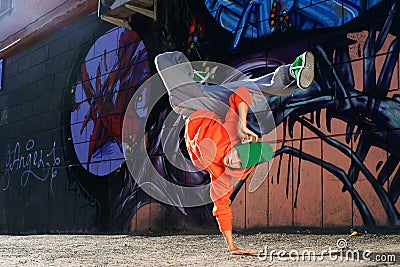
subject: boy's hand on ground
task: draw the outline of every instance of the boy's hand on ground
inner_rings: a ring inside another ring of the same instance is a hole
[[[256,250],[251,249],[239,248],[236,247],[230,250],[230,251],[232,255],[258,255],[258,251]]]

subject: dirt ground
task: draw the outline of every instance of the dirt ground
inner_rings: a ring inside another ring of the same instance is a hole
[[[216,234],[206,235],[166,235],[162,236],[148,235],[43,235],[11,236],[3,235],[0,239],[0,266],[272,266],[400,266],[400,234],[360,234],[353,236],[346,234],[314,234],[303,231],[299,233],[284,234],[277,233],[235,234],[235,239],[238,246],[258,249],[264,251],[258,256],[231,256],[227,250],[222,236]],[[306,250],[310,254],[301,254]]]

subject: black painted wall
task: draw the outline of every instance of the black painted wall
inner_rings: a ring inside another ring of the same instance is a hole
[[[94,14],[79,22],[69,26],[36,43],[32,46],[17,54],[4,59],[3,74],[3,88],[0,92],[0,109],[1,113],[0,140],[0,233],[65,232],[78,232],[97,231],[102,227],[95,224],[95,219],[99,214],[98,203],[83,193],[74,181],[69,178],[69,169],[74,168],[74,164],[65,157],[65,147],[68,142],[65,132],[69,126],[65,113],[69,109],[65,105],[65,92],[71,88],[70,81],[71,73],[76,68],[77,60],[82,52],[88,49],[92,43],[98,29],[110,27],[107,23],[102,22]]]

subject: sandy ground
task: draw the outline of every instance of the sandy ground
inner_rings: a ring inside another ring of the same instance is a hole
[[[11,236],[3,235],[0,239],[0,266],[272,266],[400,266],[400,234],[366,234],[351,236],[347,234],[312,234],[304,232],[296,234],[265,233],[251,234],[235,234],[236,245],[268,251],[260,256],[231,256],[226,249],[222,235],[180,235],[148,236],[140,235],[136,236],[124,235],[43,235]],[[300,257],[305,250],[311,255],[315,252],[315,259],[306,255],[304,259]],[[342,250],[338,250],[338,240]]]

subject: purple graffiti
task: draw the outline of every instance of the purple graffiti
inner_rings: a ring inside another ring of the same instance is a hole
[[[126,108],[131,97],[139,86],[148,78],[150,70],[145,47],[143,43],[135,32],[120,28],[114,28],[98,39],[88,52],[77,76],[76,83],[72,90],[74,100],[73,109],[71,113],[71,128],[74,145],[77,156],[83,167],[92,173],[101,176],[109,174],[117,169],[123,161],[121,129]],[[137,103],[136,110],[130,111],[137,119],[132,127],[139,129],[144,126],[144,122],[140,119],[146,112],[146,104],[149,92],[145,87]]]

